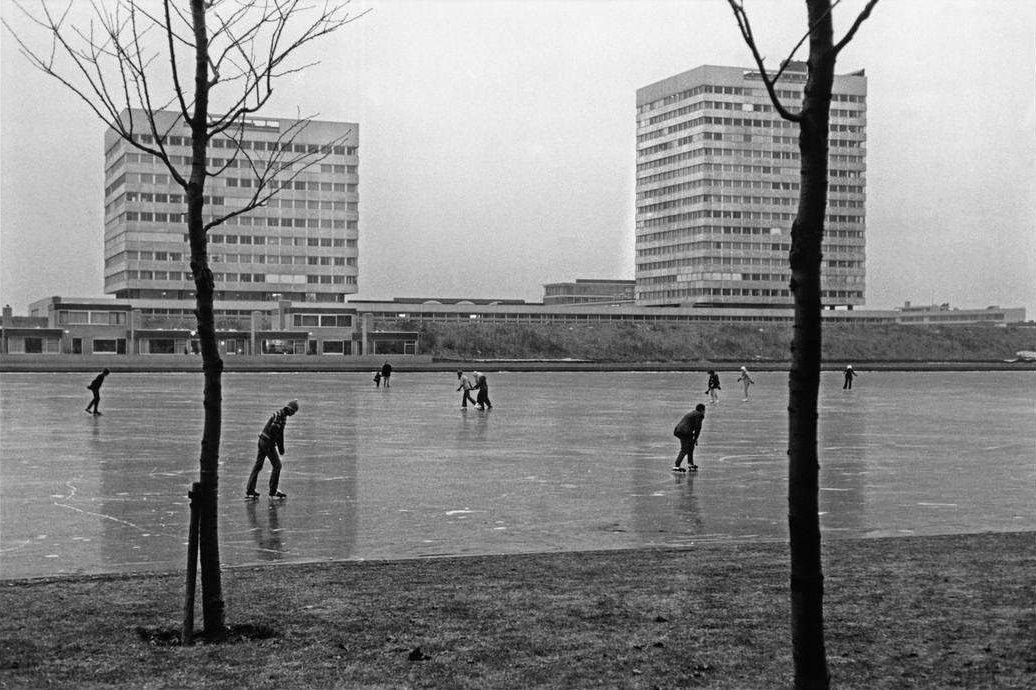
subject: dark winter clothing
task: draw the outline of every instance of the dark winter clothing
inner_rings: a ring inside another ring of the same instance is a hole
[[[688,466],[693,469],[697,467],[693,460],[693,452],[701,432],[705,411],[705,406],[700,404],[693,411],[683,416],[674,429],[673,434],[680,440],[681,448],[675,462],[675,468],[680,468],[684,458],[688,458]]]
[[[476,404],[482,409],[492,409],[493,406],[489,398],[489,387],[485,374],[478,374],[476,377],[476,381],[475,388],[477,389]]]
[[[844,376],[843,390],[848,389],[852,389],[854,377],[857,375],[850,365],[845,369]]]
[[[98,407],[100,399],[100,389],[104,382],[105,378],[110,372],[106,367],[86,388],[93,392],[93,397],[91,401],[84,410],[87,412],[91,412],[96,415],[100,414]]]
[[[254,495],[258,476],[263,467],[265,460],[269,458],[272,468],[269,483],[269,496],[275,496],[278,492],[279,478],[281,470],[281,460],[279,454],[284,454],[284,430],[287,418],[296,412],[299,406],[296,401],[291,401],[283,408],[272,415],[266,423],[258,438],[258,447],[256,459],[248,480],[246,491],[246,496]]]

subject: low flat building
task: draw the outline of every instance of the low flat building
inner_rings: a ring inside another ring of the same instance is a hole
[[[898,310],[899,314],[896,322],[909,325],[967,325],[986,324],[1001,325],[1026,321],[1025,308],[1002,308],[998,306],[989,306],[983,309],[969,309],[951,308],[949,303],[934,305],[913,305],[908,301]]]
[[[622,303],[633,303],[636,280],[596,279],[575,279],[575,282],[563,282],[544,284],[543,305],[573,304]]]
[[[10,307],[4,307],[0,339],[0,355],[76,355],[153,356],[200,355],[200,346],[193,316],[145,314],[128,300],[105,298],[72,298],[53,296],[31,303],[28,317],[13,316]],[[283,300],[265,310],[252,310],[247,317],[218,317],[216,324],[217,345],[221,356],[292,355],[364,356],[389,354],[418,355],[419,333],[394,329],[375,329],[351,305],[299,304]]]

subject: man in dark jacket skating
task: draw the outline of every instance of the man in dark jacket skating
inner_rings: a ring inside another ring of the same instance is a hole
[[[297,400],[292,400],[270,417],[259,436],[257,456],[249,478],[246,490],[246,498],[258,498],[259,494],[255,491],[258,475],[262,469],[266,458],[270,459],[272,468],[269,483],[269,496],[275,498],[285,498],[286,494],[278,491],[279,478],[281,469],[281,460],[278,452],[284,455],[284,428],[288,417],[298,412],[299,406]]]
[[[674,429],[673,434],[680,440],[681,448],[675,462],[674,471],[684,472],[685,470],[681,467],[682,461],[686,457],[688,461],[688,470],[695,471],[699,468],[694,462],[693,457],[694,449],[699,438],[706,409],[705,404],[697,404],[693,411],[683,416]]]
[[[91,401],[84,410],[95,415],[100,415],[98,408],[100,397],[100,389],[103,384],[106,377],[110,372],[108,368],[104,368],[102,372],[86,387],[92,391],[93,397]]]

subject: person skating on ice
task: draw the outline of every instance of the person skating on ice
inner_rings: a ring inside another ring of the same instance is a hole
[[[284,455],[284,428],[288,417],[296,413],[299,408],[298,400],[291,400],[280,410],[274,412],[266,423],[258,439],[258,448],[256,460],[249,477],[246,489],[246,498],[258,498],[259,494],[255,491],[258,475],[262,469],[266,458],[269,458],[272,467],[269,482],[269,497],[285,499],[286,495],[278,490],[281,467],[281,460],[278,452]]]
[[[93,398],[84,410],[95,415],[101,415],[98,409],[100,398],[100,390],[106,377],[110,372],[109,368],[104,368],[102,372],[87,386],[87,389],[92,391]]]
[[[459,386],[457,391],[463,391],[461,405],[462,409],[466,409],[469,402],[473,405],[477,403],[473,398],[472,400],[470,391],[474,389],[474,387],[469,377],[464,375],[462,371],[457,371],[457,375],[459,382]]]
[[[743,401],[749,401],[749,386],[754,383],[749,374],[746,367],[742,366],[740,369],[740,375],[737,381],[742,383],[744,396]]]
[[[392,372],[392,365],[386,361],[381,369],[381,378],[384,384],[384,387],[390,387],[390,380]]]
[[[844,377],[843,390],[852,389],[853,385],[853,380],[857,375],[853,369],[852,365],[848,365],[845,370]]]
[[[489,398],[489,388],[487,379],[485,375],[479,372],[474,372],[475,382],[475,387],[477,390],[476,401],[478,409],[492,409],[493,406]]]
[[[718,401],[718,391],[721,390],[720,381],[717,373],[713,370],[708,370],[707,388],[706,392],[710,397],[710,403],[715,405]]]
[[[688,470],[697,471],[698,467],[694,462],[693,457],[694,449],[698,441],[701,431],[706,409],[704,404],[698,403],[694,410],[683,416],[674,429],[673,433],[680,441],[680,450],[672,470],[681,472],[685,471],[681,465],[686,456],[688,462]]]

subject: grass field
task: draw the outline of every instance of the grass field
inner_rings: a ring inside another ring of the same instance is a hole
[[[184,647],[165,642],[176,630],[182,614],[182,574],[74,578],[0,582],[0,687],[295,688],[500,688],[559,687],[668,688],[672,687],[767,688],[791,686],[787,601],[787,547],[783,543],[707,544],[684,550],[642,550],[227,569],[223,578],[233,641]],[[938,537],[832,541],[825,543],[827,650],[834,688],[1028,688],[1036,686],[1036,536],[1032,532]]]

